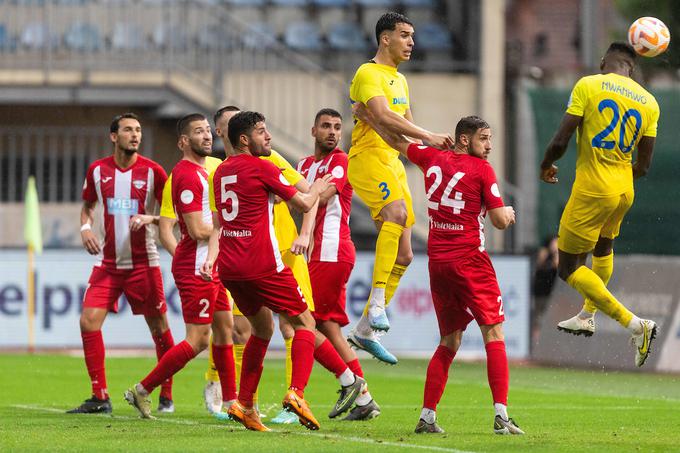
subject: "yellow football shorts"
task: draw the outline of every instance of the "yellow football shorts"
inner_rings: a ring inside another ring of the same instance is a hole
[[[348,164],[348,179],[354,190],[365,204],[369,207],[373,219],[382,221],[380,213],[383,207],[392,202],[401,199],[405,201],[407,212],[406,228],[412,226],[415,222],[415,215],[413,209],[411,195],[404,166],[398,157],[394,157],[381,150],[367,150],[350,157]]]
[[[314,300],[313,302],[311,283],[307,263],[303,255],[295,255],[288,249],[281,253],[283,263],[290,268],[302,292],[304,298],[310,311],[314,311]],[[235,304],[233,304],[233,315],[236,316],[244,316],[243,315]]]
[[[575,192],[572,193],[563,212],[560,222],[558,237],[558,249],[571,254],[579,254],[591,252],[600,237],[615,239],[619,234],[621,224],[625,215],[632,205],[634,198],[634,190],[611,197],[594,197]]]

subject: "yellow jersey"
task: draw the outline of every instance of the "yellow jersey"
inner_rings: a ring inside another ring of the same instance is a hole
[[[160,216],[172,219],[177,219],[172,198],[172,191],[171,187],[172,181],[172,173],[170,173],[163,188],[160,212]],[[222,163],[221,159],[209,156],[207,156],[205,162],[205,167],[209,175],[212,176],[216,168]]]
[[[297,228],[285,201],[274,204],[273,213],[273,223],[276,237],[281,251],[287,250],[291,248],[293,242],[298,236]],[[283,176],[291,185],[295,186],[304,177],[294,169],[290,163],[277,152],[272,150],[270,156],[261,156],[260,158],[271,162],[279,168]]]
[[[618,74],[610,73],[583,77],[575,84],[570,97],[566,113],[583,117],[577,131],[577,151],[576,174],[573,191],[596,197],[606,197],[619,195],[633,189],[632,160],[632,153],[642,136],[655,137],[660,113],[658,103],[652,95],[632,79]]]
[[[410,107],[409,93],[406,78],[393,67],[371,62],[367,62],[358,68],[351,83],[350,90],[350,99],[352,103],[359,102],[365,104],[374,97],[382,96],[386,98],[390,109],[401,116],[405,116],[406,112]],[[381,150],[387,152],[389,156],[396,157],[400,154],[388,145],[369,125],[359,120],[355,116],[349,158],[366,150]]]

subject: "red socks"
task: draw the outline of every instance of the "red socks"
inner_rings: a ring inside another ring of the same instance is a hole
[[[424,391],[424,400],[423,407],[428,409],[435,410],[443,394],[448,378],[449,369],[456,354],[447,347],[440,344],[432,357],[428,366]]]
[[[269,343],[269,340],[262,339],[252,334],[246,344],[243,354],[239,393],[238,394],[238,399],[241,404],[246,407],[253,407],[253,394],[256,392],[263,369],[263,363]]]
[[[314,351],[314,359],[318,362],[325,368],[334,374],[336,378],[340,376],[349,367],[342,359],[328,339],[325,339],[322,344],[317,347]]]
[[[358,358],[346,363],[347,366],[354,374],[363,378],[364,377],[362,368],[358,359]]]
[[[159,361],[165,353],[171,349],[174,345],[174,341],[170,328],[159,336],[154,336],[153,340],[155,344],[156,354]],[[161,389],[160,396],[172,400],[172,378],[169,378],[161,384]]]
[[[505,345],[504,341],[494,341],[486,344],[487,364],[487,372],[489,385],[492,393],[494,403],[500,403],[507,406],[507,400],[509,384],[509,371]]]
[[[81,332],[85,362],[91,381],[93,395],[97,398],[103,400],[108,398],[107,387],[105,372],[105,349],[101,330],[93,332]]]
[[[166,352],[151,373],[140,382],[146,391],[150,393],[156,388],[179,371],[191,360],[195,357],[195,353],[191,345],[187,341],[183,341],[176,345]]]
[[[233,349],[233,344],[222,345],[212,344],[212,353],[215,366],[219,375],[223,401],[228,401],[235,400],[237,396],[235,376],[235,369]]]
[[[303,397],[303,393],[309,379],[313,367],[315,352],[315,334],[312,330],[298,329],[295,333],[292,344],[291,352],[293,368],[292,369],[291,389],[295,390],[299,397]]]

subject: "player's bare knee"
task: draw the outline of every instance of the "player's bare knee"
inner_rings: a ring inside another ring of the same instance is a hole
[[[593,251],[593,256],[602,257],[610,255],[613,251],[613,244],[614,240],[610,238],[600,237],[597,242]]]
[[[562,265],[561,262],[559,266],[558,264],[558,274],[561,279],[566,282],[569,277],[576,269],[573,265]]]
[[[496,341],[504,341],[504,335],[502,327],[502,323],[496,323],[498,324],[480,326],[481,331],[483,339],[485,344]]]
[[[413,260],[414,259],[414,255],[412,251],[413,250],[402,251],[400,250],[397,256],[395,263],[404,266],[409,266]]]
[[[80,328],[81,332],[93,332],[101,329],[105,317],[105,313],[103,316],[98,310],[89,309],[85,309],[81,314],[80,319]]]
[[[159,316],[145,316],[145,319],[149,328],[151,335],[155,337],[161,336],[169,329],[169,325],[165,314]]]
[[[381,211],[381,216],[383,220],[405,226],[408,217],[408,213],[405,204],[403,200],[397,200],[385,206]]]
[[[459,348],[462,341],[462,330],[457,330],[450,334],[442,337],[441,336],[440,345],[445,347],[449,349],[455,353]]]

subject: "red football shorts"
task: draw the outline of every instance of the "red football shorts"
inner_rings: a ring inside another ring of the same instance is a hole
[[[230,280],[222,279],[222,283],[228,289],[238,308],[245,316],[253,316],[264,306],[277,313],[284,313],[290,316],[295,316],[301,314],[308,308],[298,284],[289,268],[285,267],[283,271],[254,280]]]
[[[312,313],[316,321],[333,321],[343,327],[350,323],[345,310],[346,304],[346,286],[353,268],[352,263],[340,262],[323,262],[315,261],[308,264],[310,278],[312,287],[313,297],[315,304],[315,309]]]
[[[180,298],[184,322],[187,324],[208,324],[212,323],[213,317],[215,311],[230,311],[231,307],[228,299],[226,291],[222,285],[218,280],[210,281],[206,281],[201,277],[194,274],[184,273],[173,274]]]
[[[466,326],[474,319],[481,325],[491,325],[503,322],[505,320],[501,295],[494,269],[487,253],[475,251],[469,256],[448,262],[429,262],[430,283],[433,301],[441,335],[446,336],[458,330],[465,330]]]
[[[161,272],[159,267],[141,267],[133,269],[110,269],[100,266],[94,266],[89,280],[87,289],[84,296],[83,307],[96,308],[104,308],[113,313],[118,313],[118,300],[121,294],[125,294],[134,315],[159,316],[167,311]]]

